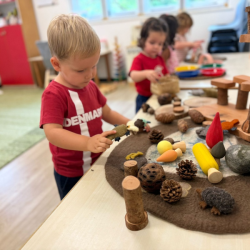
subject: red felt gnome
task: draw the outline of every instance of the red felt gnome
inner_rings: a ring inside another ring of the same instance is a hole
[[[209,128],[207,132],[206,138],[206,142],[209,147],[211,148],[218,143],[218,142],[223,141],[223,133],[221,124],[220,119],[219,113],[217,112],[214,118],[212,123]]]

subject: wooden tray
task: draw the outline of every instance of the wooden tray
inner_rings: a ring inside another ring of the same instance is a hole
[[[224,106],[216,104],[212,104],[210,105],[202,106],[195,109],[202,113],[204,115],[205,119],[210,121],[214,119],[215,114],[218,112],[220,113],[220,119],[222,120],[231,121],[234,119],[238,119],[239,123],[237,127],[237,130],[233,131],[229,131],[230,133],[240,137],[241,138],[249,142],[250,142],[250,134],[246,133],[242,131],[241,126],[246,119],[248,115],[248,109],[242,110],[235,109],[235,105],[233,104],[229,104],[226,106]]]
[[[217,102],[217,98],[207,97],[193,97],[195,98],[191,98],[184,101],[183,104],[189,107],[190,108],[194,108],[202,106],[208,106],[206,105],[216,104]]]

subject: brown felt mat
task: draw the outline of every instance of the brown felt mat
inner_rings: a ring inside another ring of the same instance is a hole
[[[215,234],[234,234],[250,232],[250,176],[232,176],[224,178],[220,183],[214,185],[227,191],[235,198],[235,206],[233,212],[227,215],[216,216],[211,213],[209,208],[204,210],[201,209],[198,204],[200,200],[195,190],[198,188],[204,189],[213,186],[207,179],[197,177],[191,181],[182,180],[177,174],[166,173],[167,179],[173,179],[180,182],[184,181],[190,184],[192,187],[189,191],[187,197],[183,197],[179,202],[172,204],[163,201],[163,199],[159,195],[142,192],[144,206],[145,210],[169,222],[186,229],[205,232]],[[148,138],[148,134],[144,133],[130,136],[117,145],[110,155],[105,166],[106,178],[110,185],[122,196],[122,188],[121,184],[124,177],[124,172],[119,168],[120,162],[124,162],[125,156],[133,152],[141,151],[145,154],[151,143]],[[162,130],[164,137],[177,131],[177,121],[175,121],[169,125],[160,125],[155,128]],[[239,139],[238,143],[246,144],[249,145],[249,143]],[[190,121],[189,123],[189,127],[195,127],[196,125]]]

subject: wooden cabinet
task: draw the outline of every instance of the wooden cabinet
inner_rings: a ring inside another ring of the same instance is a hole
[[[2,81],[2,85],[15,84],[33,84],[33,80],[31,71],[26,50],[22,33],[21,25],[11,25],[0,28],[0,74]]]

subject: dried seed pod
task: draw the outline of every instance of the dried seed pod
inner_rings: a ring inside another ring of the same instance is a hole
[[[188,128],[188,124],[186,120],[182,119],[178,120],[178,123],[177,123],[179,131],[182,131],[180,132],[185,133],[186,132]]]
[[[143,112],[147,112],[150,107],[150,105],[146,103],[143,103],[141,107],[143,111]]]
[[[172,101],[172,95],[168,93],[164,93],[164,94],[158,96],[158,101],[160,105],[170,104]]]
[[[155,112],[155,111],[151,106],[150,109],[149,107],[147,111],[148,113],[153,115]]]
[[[159,192],[160,189],[163,181],[166,179],[165,173],[162,166],[160,164],[154,163],[150,163],[146,165],[141,167],[138,173],[138,179],[140,180],[142,188],[149,192],[155,193],[153,192]]]

